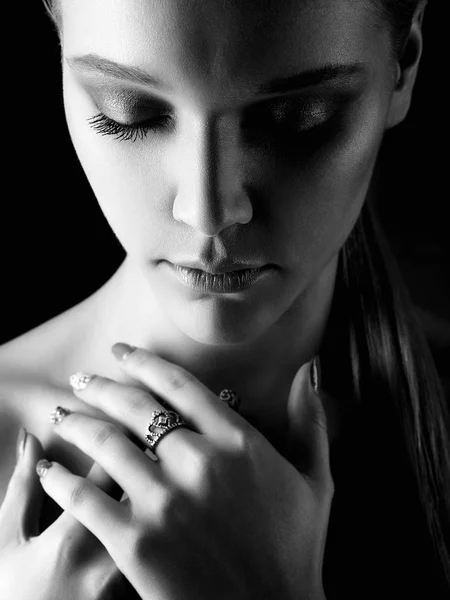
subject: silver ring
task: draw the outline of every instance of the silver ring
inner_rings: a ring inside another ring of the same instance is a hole
[[[73,413],[70,409],[63,408],[65,407],[58,406],[50,415],[49,421],[53,424],[57,424],[61,422],[65,416],[66,416]]]
[[[179,427],[183,426],[187,427],[188,425],[178,413],[172,410],[153,410],[152,417],[150,422],[148,425],[148,433],[145,438],[150,448],[153,452],[160,441],[167,433]]]
[[[236,392],[230,389],[225,389],[220,392],[219,398],[224,401],[228,403],[229,407],[238,412],[240,407],[241,401],[240,397],[238,396]]]

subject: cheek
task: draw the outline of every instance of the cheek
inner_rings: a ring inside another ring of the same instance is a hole
[[[316,270],[328,263],[345,242],[359,214],[366,195],[384,129],[384,104],[374,95],[349,116],[354,122],[346,124],[341,133],[319,150],[313,160],[293,159],[295,147],[288,160],[279,153],[248,156],[246,177],[263,212],[264,233],[272,248],[273,261],[298,271],[303,269]],[[173,225],[172,203],[160,199],[176,197],[176,172],[168,173],[169,150],[161,139],[147,145],[144,152],[141,145],[117,141],[110,136],[101,136],[93,132],[86,120],[98,112],[84,93],[67,78],[64,82],[64,96],[68,126],[79,159],[107,221],[121,243],[130,254],[142,254],[143,247],[147,255],[159,256],[161,248],[167,248],[167,233]]]
[[[366,197],[384,131],[384,106],[378,100],[355,116],[354,122],[318,153],[315,159],[298,165],[276,181],[272,180],[273,188],[268,187],[267,207],[271,215],[267,218],[272,228],[270,234],[283,241],[283,247],[287,255],[287,264],[297,270],[305,268],[314,271],[325,266],[344,244],[356,221]],[[272,199],[277,198],[276,205]]]
[[[164,174],[160,154],[156,145],[150,150],[146,149],[144,160],[142,155],[132,143],[115,140],[112,136],[101,136],[93,131],[87,120],[99,112],[85,94],[69,81],[64,81],[64,99],[67,123],[73,144],[81,164],[103,213],[113,231],[126,250],[132,254],[142,252],[142,245],[160,247],[159,233],[163,207],[155,200],[164,196],[164,188],[167,188],[167,178]]]

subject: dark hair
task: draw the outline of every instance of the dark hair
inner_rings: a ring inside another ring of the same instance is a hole
[[[52,21],[55,27],[57,34],[61,39],[62,29],[62,22],[60,4],[60,0],[42,0],[47,13]]]
[[[393,56],[396,60],[400,57],[410,30],[412,22],[416,12],[421,12],[423,17],[423,12],[429,0],[370,0],[373,8],[381,21],[387,25],[391,33]]]
[[[406,460],[398,459],[397,465],[410,470],[412,490],[419,500],[433,547],[420,549],[424,554],[429,549],[434,551],[450,590],[450,414],[447,400],[427,342],[394,258],[371,205],[367,201],[351,234],[341,250],[341,279],[347,314],[350,388],[346,390],[360,406],[362,418],[367,427],[364,433],[366,443],[369,438],[376,448],[367,450],[392,461],[391,449],[401,453]],[[414,16],[425,10],[427,0],[370,0],[391,29],[395,59],[400,59]],[[398,478],[408,481],[408,474],[397,473]],[[405,495],[406,507],[412,500]],[[380,453],[380,440],[386,450]],[[385,418],[391,418],[392,422],[386,426]]]
[[[361,486],[372,497],[369,506],[378,510],[392,526],[385,542],[396,546],[399,556],[392,556],[392,562],[398,564],[403,560],[402,553],[416,553],[417,569],[428,570],[429,584],[436,577],[440,579],[440,585],[450,589],[450,418],[447,400],[428,344],[410,298],[371,202],[367,199],[356,223],[341,251],[335,294],[330,322],[334,323],[324,338],[320,352],[325,390],[340,401],[353,417],[347,432],[349,453],[338,468],[350,471],[345,477],[357,479],[352,492],[343,488],[343,506]],[[354,506],[351,513],[343,517],[342,532],[349,544],[351,522],[356,523]],[[360,527],[365,529],[367,519],[377,519],[372,513],[367,514],[367,505],[362,507]],[[402,574],[421,577],[410,564]],[[368,535],[361,540],[361,551],[370,540]],[[375,506],[384,502],[387,493],[390,501],[383,508]],[[359,455],[354,463],[351,454]],[[335,555],[336,563],[343,559]],[[382,557],[377,558],[382,569]],[[397,535],[405,537],[395,541]],[[375,529],[377,538],[381,533]]]
[[[341,250],[337,287],[344,301],[339,303],[339,320],[342,326],[342,338],[349,352],[336,352],[337,339],[324,341],[322,349],[324,381],[333,369],[337,356],[342,356],[341,387],[332,392],[343,399],[351,397],[360,417],[359,427],[364,423],[364,430],[358,442],[373,459],[372,464],[383,464],[382,474],[401,493],[399,481],[405,484],[403,498],[409,503],[417,500],[426,525],[426,530],[448,586],[450,586],[450,469],[449,412],[444,393],[427,341],[415,316],[412,304],[370,203],[366,201],[354,229]],[[393,56],[399,60],[415,14],[426,6],[428,0],[369,0],[381,20],[391,29]],[[61,17],[58,0],[43,0],[59,34],[61,34]],[[334,349],[327,369],[326,346]],[[413,496],[406,498],[406,488]],[[327,385],[330,390],[334,384],[330,381]]]

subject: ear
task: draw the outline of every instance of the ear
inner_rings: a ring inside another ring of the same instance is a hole
[[[402,122],[406,117],[410,107],[412,94],[422,53],[423,42],[421,29],[422,27],[423,15],[427,2],[426,0],[419,3],[414,16],[408,36],[404,45],[400,56],[396,63],[397,75],[397,83],[393,91],[386,124],[386,130]]]

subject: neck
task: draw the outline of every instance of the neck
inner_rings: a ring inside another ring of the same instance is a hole
[[[337,256],[327,266],[312,285],[297,297],[294,302],[275,323],[256,339],[240,344],[216,346],[201,343],[189,337],[176,326],[153,295],[142,273],[127,258],[113,276],[90,300],[93,305],[89,339],[86,339],[83,362],[92,366],[98,373],[126,383],[126,377],[111,355],[110,348],[113,344],[120,341],[147,349],[188,370],[217,395],[225,388],[236,390],[242,401],[240,413],[250,421],[272,420],[283,413],[280,408],[285,408],[291,383],[298,369],[318,352],[325,332],[332,301],[337,265]]]

